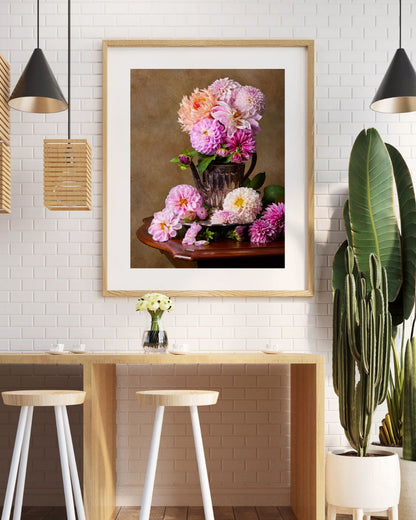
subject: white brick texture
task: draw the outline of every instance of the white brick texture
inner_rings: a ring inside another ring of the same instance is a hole
[[[103,39],[257,39],[279,38],[312,39],[316,41],[315,267],[316,295],[309,299],[241,298],[178,298],[175,312],[164,320],[171,338],[202,350],[257,350],[270,342],[278,342],[282,349],[324,353],[327,361],[326,415],[326,444],[328,448],[346,444],[338,423],[337,404],[331,385],[331,260],[344,234],[340,211],[346,197],[348,157],[354,138],[363,127],[375,126],[387,141],[400,148],[412,171],[416,164],[416,115],[377,115],[367,108],[398,43],[397,2],[384,0],[174,0],[73,0],[73,137],[87,137],[93,148],[93,211],[84,213],[49,212],[42,205],[42,140],[66,135],[66,114],[38,115],[12,111],[12,215],[0,215],[0,351],[43,351],[59,339],[69,347],[83,341],[89,350],[134,350],[138,348],[147,317],[134,313],[134,299],[101,297],[102,240],[102,180],[101,43]],[[274,400],[285,400],[284,387],[275,395],[273,386],[267,387],[260,375],[250,375],[248,368],[240,367],[241,375],[227,375],[225,366],[210,373],[152,373],[147,385],[160,386],[166,377],[171,381],[200,386],[195,377],[224,392],[218,406],[201,414],[214,490],[224,487],[235,505],[248,487],[261,500],[260,487],[265,487],[264,503],[268,503],[267,490],[274,481],[287,497],[287,443],[280,447],[281,435],[273,436],[275,451],[269,451],[275,426],[287,441],[286,403],[270,421],[270,411],[260,408]],[[134,367],[119,369],[118,392],[118,499],[133,504],[142,477],[150,431],[150,414],[137,410],[133,398],[140,373]],[[181,413],[180,420],[169,414],[163,444],[157,501],[170,500],[177,487],[189,488],[190,501],[198,500],[188,418]],[[35,2],[31,0],[1,0],[0,5],[0,51],[10,62],[14,86],[35,45]],[[62,88],[66,90],[66,0],[41,0],[41,44]],[[38,486],[43,494],[60,501],[60,494],[54,495],[56,461],[45,463],[43,430],[50,418],[35,431],[32,468],[28,491],[31,498]],[[24,381],[18,371],[0,371],[0,389],[21,385],[79,385],[77,375],[64,375],[57,371],[25,372]],[[403,44],[415,63],[414,32],[416,6],[409,0],[403,0]],[[8,466],[16,416],[1,409],[1,468]],[[253,378],[258,386],[240,385],[240,377]],[[5,488],[5,468],[0,475],[0,491]],[[268,374],[274,378],[286,380],[285,374]],[[261,430],[268,415],[269,427]],[[230,428],[228,409],[234,422]],[[230,384],[238,377],[239,385]]]

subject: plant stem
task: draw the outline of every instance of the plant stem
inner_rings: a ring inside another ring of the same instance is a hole
[[[160,310],[154,311],[148,311],[151,317],[151,326],[150,330],[153,331],[160,331],[160,320],[163,315],[164,311]]]

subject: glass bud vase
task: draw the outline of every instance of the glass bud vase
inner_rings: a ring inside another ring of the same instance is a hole
[[[142,342],[144,351],[147,353],[162,353],[166,352],[168,345],[168,337],[166,331],[164,331],[161,325],[161,316],[152,316],[150,330],[145,330],[143,334],[143,340]]]

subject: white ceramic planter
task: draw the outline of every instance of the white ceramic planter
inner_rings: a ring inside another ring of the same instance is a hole
[[[401,483],[401,488],[399,508],[399,516],[400,520],[414,520],[416,516],[416,462],[400,459]]]
[[[372,457],[362,457],[344,456],[339,452],[328,453],[326,464],[326,496],[328,504],[333,509],[359,510],[361,513],[386,511],[397,506],[399,502],[400,492],[400,473],[399,458],[397,454],[389,453],[379,450],[371,450],[371,453],[378,453],[382,456]]]
[[[385,452],[389,452],[396,453],[399,457],[399,459],[402,458],[403,451],[403,447],[393,446],[384,446],[376,444],[372,444],[372,450],[380,450]]]

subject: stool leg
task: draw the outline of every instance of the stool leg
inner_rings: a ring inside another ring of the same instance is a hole
[[[29,406],[28,410],[22,447],[17,484],[13,516],[13,520],[21,520],[21,515],[26,474],[28,456],[31,431],[33,414],[33,406]]]
[[[192,424],[195,446],[200,481],[203,503],[205,516],[205,520],[214,520],[213,510],[206,464],[204,453],[201,431],[197,407],[195,406],[190,406],[190,409]]]
[[[68,460],[68,456],[65,435],[62,406],[54,406],[56,422],[61,465],[62,474],[64,489],[65,499],[67,514],[67,520],[76,520],[75,513],[71,484],[71,480]]]
[[[336,506],[332,505],[333,504],[328,504],[327,509],[327,520],[336,520],[336,515],[337,517],[336,510]]]
[[[62,406],[64,427],[66,442],[71,479],[77,513],[78,520],[86,520],[81,490],[76,463],[72,439],[66,406]]]
[[[164,406],[158,406],[156,409],[155,418],[149,455],[143,492],[140,515],[140,520],[149,520],[152,499],[157,463],[163,420],[164,412]]]
[[[10,469],[9,476],[3,508],[1,520],[9,520],[11,510],[17,475],[20,457],[22,449],[23,440],[28,412],[28,406],[22,406],[20,413],[12,459]]]
[[[361,509],[354,509],[353,512],[353,520],[363,520],[364,516],[363,510]]]
[[[388,509],[388,520],[397,520],[399,519],[398,512],[398,507],[397,505]]]

